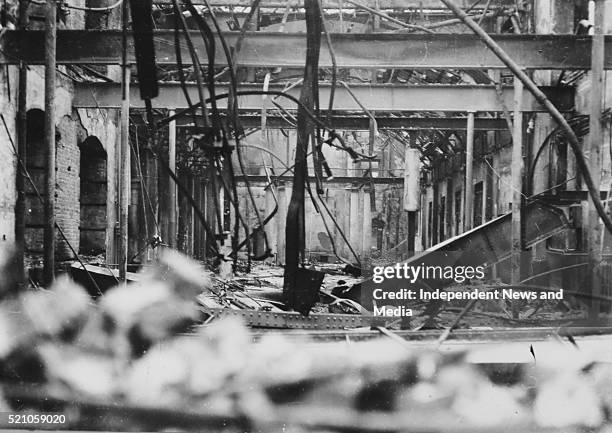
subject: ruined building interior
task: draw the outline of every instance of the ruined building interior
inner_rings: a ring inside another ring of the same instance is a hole
[[[612,186],[611,67],[612,0],[2,0],[0,12],[0,414],[55,413],[52,429],[256,431],[582,431],[612,429],[612,216],[609,193]],[[24,418],[19,428],[39,428],[52,418]],[[15,427],[15,418],[0,418],[0,427]],[[412,279],[399,273],[419,269]]]

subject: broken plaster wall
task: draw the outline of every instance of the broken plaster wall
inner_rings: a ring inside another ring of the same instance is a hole
[[[118,219],[117,205],[118,197],[118,179],[117,164],[118,160],[119,118],[119,110],[79,108],[74,110],[74,115],[78,123],[77,140],[78,144],[83,143],[87,138],[96,137],[102,145],[106,153],[106,229],[105,238],[106,262],[112,263],[114,249],[115,229]]]
[[[55,120],[59,138],[57,142],[57,178],[56,203],[58,214],[57,219],[70,241],[78,247],[78,216],[75,212],[78,208],[78,165],[75,161],[77,151],[74,140],[74,128],[71,118],[72,82],[63,74],[65,68],[61,66],[57,77],[56,116]],[[0,171],[2,175],[0,182],[0,245],[8,245],[15,241],[15,215],[17,158],[13,146],[18,146],[16,126],[18,89],[18,67],[8,66],[0,70],[0,110],[6,123],[0,125]],[[40,66],[29,66],[28,76],[27,110],[34,109],[44,110],[44,68]],[[84,11],[62,9],[58,15],[58,29],[84,29]],[[40,30],[44,28],[45,5],[30,3],[27,10],[29,30]],[[26,229],[26,244],[31,251],[42,252],[42,228]],[[36,199],[27,201],[26,212],[40,213],[32,207],[42,206]],[[67,248],[63,241],[58,240],[58,254],[62,258],[67,256]],[[77,6],[85,6],[85,0],[76,0],[70,4]],[[8,9],[10,14],[16,14],[17,6]],[[17,22],[17,17],[9,16],[9,22]],[[26,191],[31,189],[26,179]]]
[[[0,123],[0,171],[2,175],[0,179],[0,247],[4,248],[15,241],[15,205],[16,195],[15,180],[17,160],[13,146],[17,146],[16,130],[18,71],[16,67],[10,66],[0,69],[0,84],[2,88],[0,92],[0,110],[5,120],[8,132],[4,125]]]
[[[56,220],[74,249],[78,251],[79,239],[79,150],[77,146],[75,125],[72,115],[72,109],[73,85],[71,80],[62,74],[57,74],[57,83],[55,103],[56,149]],[[32,66],[28,73],[27,110],[36,109],[44,110],[44,68],[39,66]],[[26,247],[32,252],[42,252],[43,227],[31,227],[26,230]],[[69,259],[72,255],[70,249],[58,232],[56,236],[57,244],[57,255],[59,259]],[[26,208],[26,213],[36,211],[35,207],[41,204],[32,204],[32,208]]]

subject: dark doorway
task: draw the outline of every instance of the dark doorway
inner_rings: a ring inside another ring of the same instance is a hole
[[[107,154],[100,141],[95,136],[90,136],[79,145],[80,151],[80,253],[90,255],[96,255],[104,253],[106,240],[107,214]]]
[[[25,217],[25,247],[27,252],[34,253],[43,253],[44,206],[41,202],[36,192],[44,195],[45,187],[45,181],[46,153],[44,143],[44,111],[37,109],[32,109],[27,112],[26,153],[26,166],[35,186],[34,188],[29,181],[26,182],[25,195],[25,204],[26,208]]]

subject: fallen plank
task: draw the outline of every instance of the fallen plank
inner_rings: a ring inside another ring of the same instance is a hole
[[[86,271],[77,261],[71,265],[70,272],[73,279],[78,283],[85,287],[89,294],[96,297],[100,295],[97,290],[93,285],[90,278],[86,275],[89,273],[103,293],[111,287],[116,286],[119,276],[118,270],[95,265],[85,264]],[[140,277],[138,273],[128,272],[126,276],[128,282],[134,282],[139,281]]]

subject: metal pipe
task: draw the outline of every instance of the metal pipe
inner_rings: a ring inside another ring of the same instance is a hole
[[[50,284],[54,281],[55,263],[55,249],[56,245],[55,234],[55,196],[56,174],[55,111],[56,60],[56,49],[57,27],[56,19],[57,9],[56,0],[47,0],[45,27],[45,87],[44,94],[45,116],[44,130],[46,153],[45,213],[44,232],[44,279],[46,284]]]
[[[434,29],[447,26],[454,25],[462,23],[461,19],[457,18],[452,18],[454,19],[450,19],[433,23],[431,24],[427,24],[422,27],[429,29]],[[482,14],[474,15],[468,15],[474,17],[478,17],[479,21],[485,18],[489,18],[497,16],[498,14],[496,11],[486,12]]]
[[[575,155],[577,164],[580,171],[587,186],[589,194],[599,217],[601,218],[608,231],[612,232],[612,221],[607,215],[599,196],[600,192],[592,177],[584,155],[581,149],[580,144],[576,135],[564,117],[530,78],[521,69],[519,65],[512,60],[494,40],[451,0],[440,0],[460,18],[474,33],[480,37],[487,46],[512,72],[524,85],[533,96],[544,106],[551,116],[565,131],[569,142]]]

